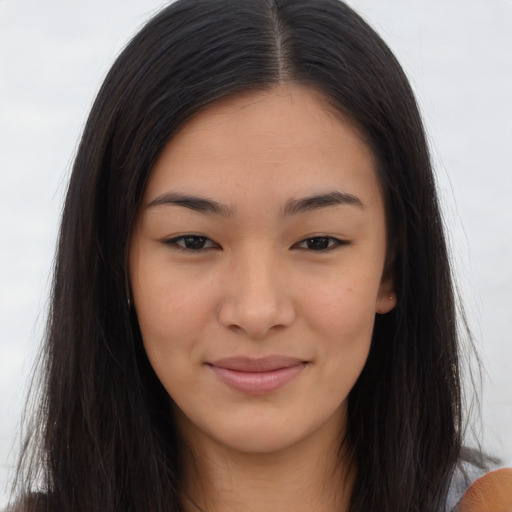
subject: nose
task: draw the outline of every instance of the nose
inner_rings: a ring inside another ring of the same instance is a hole
[[[236,259],[229,270],[228,283],[225,293],[221,301],[218,314],[219,320],[223,325],[231,330],[238,331],[253,339],[262,339],[272,331],[279,330],[292,324],[295,318],[295,311],[294,304],[283,278],[283,269],[271,254],[264,255],[259,251]]]

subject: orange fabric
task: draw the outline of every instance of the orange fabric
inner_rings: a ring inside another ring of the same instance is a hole
[[[512,512],[512,468],[503,468],[488,473],[475,481],[464,494],[457,507],[455,512]]]

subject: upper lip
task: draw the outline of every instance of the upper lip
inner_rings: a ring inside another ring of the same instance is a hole
[[[237,356],[220,359],[209,363],[212,366],[242,372],[267,372],[298,365],[303,364],[307,361],[298,358],[281,355],[276,355],[260,358],[253,358],[245,356]]]

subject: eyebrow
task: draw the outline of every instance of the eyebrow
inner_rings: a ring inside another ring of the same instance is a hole
[[[290,199],[284,206],[281,211],[282,216],[291,216],[328,207],[343,205],[349,205],[364,208],[363,202],[358,197],[348,193],[337,191],[332,192],[317,194],[298,199]],[[210,199],[176,192],[170,192],[160,195],[149,203],[148,208],[164,205],[174,205],[184,207],[195,211],[229,217],[234,213],[234,209],[226,205]]]
[[[177,192],[171,192],[160,195],[149,203],[148,208],[163,205],[175,205],[187,208],[198,212],[207,213],[228,217],[232,215],[233,209],[228,206],[207,198],[194,196]]]
[[[318,194],[298,199],[293,199],[287,202],[282,211],[283,215],[286,216],[294,215],[333,206],[344,205],[349,205],[364,208],[363,202],[358,197],[348,193],[337,191],[333,191],[328,193]]]

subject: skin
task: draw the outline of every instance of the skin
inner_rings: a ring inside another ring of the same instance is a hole
[[[217,102],[186,123],[163,150],[150,176],[131,241],[130,270],[131,288],[146,351],[153,368],[176,405],[175,417],[190,449],[184,457],[186,478],[183,486],[192,497],[213,511],[250,510],[344,510],[348,505],[353,474],[349,472],[344,451],[337,456],[346,426],[347,398],[367,359],[376,312],[384,315],[396,305],[392,280],[383,278],[386,254],[386,227],[384,203],[371,152],[354,127],[331,109],[315,89],[284,83],[267,91],[247,92]],[[296,376],[276,391],[253,395],[230,388],[212,371],[211,362],[234,356],[257,358],[278,355],[293,357],[305,362]],[[334,192],[352,195],[349,204],[330,204],[305,211],[282,213],[289,201]],[[171,192],[206,198],[224,205],[221,212],[197,211],[183,204],[168,203],[162,197]],[[188,246],[182,236],[193,235]]]

